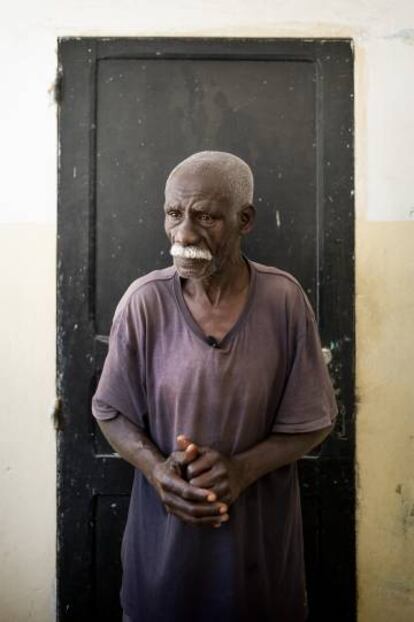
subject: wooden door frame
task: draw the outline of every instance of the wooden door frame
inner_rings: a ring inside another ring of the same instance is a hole
[[[133,59],[290,60],[314,63],[316,68],[317,206],[318,231],[318,286],[317,312],[323,342],[331,347],[334,358],[332,368],[341,388],[339,422],[335,436],[324,446],[322,459],[332,463],[332,478],[322,477],[325,494],[333,488],[336,475],[346,481],[349,506],[352,510],[347,519],[351,534],[341,534],[341,542],[332,552],[340,566],[344,561],[341,551],[345,539],[348,550],[344,572],[351,621],[355,615],[355,544],[354,523],[355,485],[353,475],[354,447],[354,295],[353,98],[352,41],[345,39],[141,38],[62,38],[58,44],[60,98],[59,115],[57,322],[57,389],[62,405],[57,447],[58,495],[58,606],[61,620],[76,619],[76,613],[67,609],[66,592],[62,578],[71,576],[71,589],[79,591],[77,609],[87,611],[93,589],[89,584],[87,572],[72,574],[72,560],[83,553],[86,559],[85,568],[92,563],[87,548],[93,549],[93,532],[88,526],[93,510],[90,505],[86,509],[79,500],[79,486],[91,487],[98,478],[104,490],[110,490],[111,471],[103,459],[98,472],[94,472],[91,460],[94,451],[92,422],[79,416],[91,396],[87,385],[70,390],[77,366],[86,364],[87,372],[92,379],[97,359],[104,357],[105,340],[95,333],[94,323],[96,176],[95,148],[96,142],[96,93],[98,65],[106,59]],[[77,467],[82,461],[91,467],[91,473],[80,473]],[[121,478],[126,472],[125,465],[119,460],[116,469]],[[333,524],[341,509],[333,508],[328,511]],[[78,545],[69,551],[63,532]],[[337,261],[346,287],[335,278]],[[335,122],[335,113],[340,110],[341,128]],[[78,442],[79,437],[89,440],[83,444]],[[304,481],[304,495],[310,483]],[[330,551],[324,549],[321,554],[326,557]],[[322,320],[331,318],[328,325]],[[336,335],[344,335],[339,342]]]

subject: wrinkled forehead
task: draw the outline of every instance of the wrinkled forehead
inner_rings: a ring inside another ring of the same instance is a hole
[[[175,172],[167,181],[165,188],[165,198],[167,202],[185,199],[191,197],[198,198],[227,200],[231,202],[233,195],[230,180],[219,168],[194,166],[189,165]]]

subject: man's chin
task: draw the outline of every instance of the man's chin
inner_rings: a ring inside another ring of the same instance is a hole
[[[174,258],[174,265],[180,277],[187,279],[203,279],[209,277],[214,271],[214,261],[196,260],[184,260],[180,258]]]

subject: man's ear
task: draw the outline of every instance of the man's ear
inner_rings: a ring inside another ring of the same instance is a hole
[[[256,212],[255,208],[251,203],[241,209],[239,213],[240,233],[242,235],[249,233],[253,227]]]

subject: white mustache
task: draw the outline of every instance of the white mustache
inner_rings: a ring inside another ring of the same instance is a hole
[[[175,243],[171,246],[170,253],[173,257],[178,257],[188,259],[197,259],[201,260],[210,261],[213,259],[211,252],[207,249],[200,248],[196,246],[183,246],[177,243]]]

